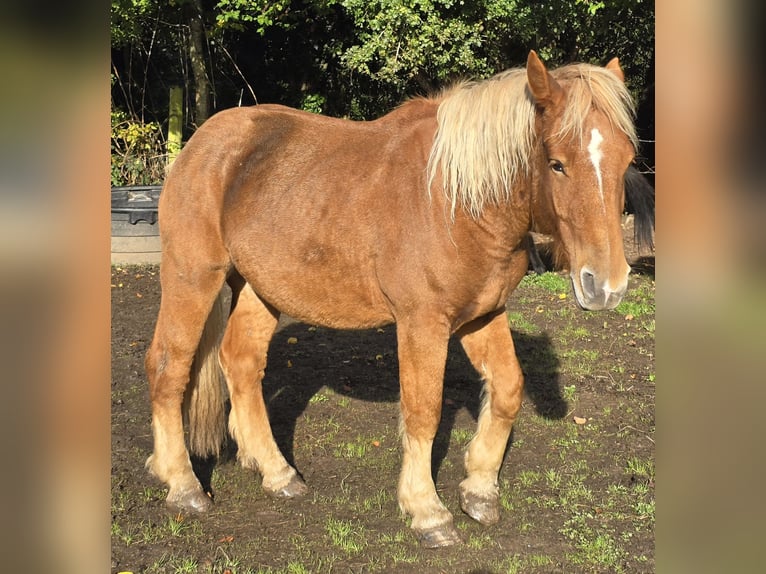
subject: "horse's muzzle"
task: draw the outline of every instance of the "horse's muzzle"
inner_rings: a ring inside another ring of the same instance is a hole
[[[573,271],[571,277],[577,301],[582,308],[588,310],[596,310],[613,309],[620,303],[627,289],[627,275],[617,286],[613,286],[608,280],[601,279],[588,268],[583,267],[578,274]]]

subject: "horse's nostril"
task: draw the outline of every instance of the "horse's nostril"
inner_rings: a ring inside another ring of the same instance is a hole
[[[581,283],[584,294],[591,298],[595,297],[595,286],[594,275],[588,271],[584,270],[581,273]]]

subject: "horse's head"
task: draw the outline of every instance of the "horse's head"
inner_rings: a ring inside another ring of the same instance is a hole
[[[624,203],[624,175],[635,153],[635,133],[632,127],[632,104],[624,83],[623,75],[616,57],[604,69],[587,66],[569,66],[549,73],[535,52],[530,52],[527,63],[527,77],[529,89],[537,105],[537,128],[540,156],[536,164],[535,219],[545,219],[543,230],[556,236],[568,259],[576,298],[581,307],[591,310],[612,309],[619,303],[626,290],[630,268],[624,254],[620,221]]]

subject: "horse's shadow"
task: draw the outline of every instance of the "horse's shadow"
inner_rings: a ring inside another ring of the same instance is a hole
[[[283,319],[271,342],[263,387],[263,391],[275,440],[288,462],[295,466],[293,447],[297,423],[315,395],[325,386],[338,394],[372,402],[395,402],[399,400],[399,389],[396,333],[395,326],[372,330],[342,331],[310,327],[305,324]],[[557,360],[549,337],[544,334],[535,336],[514,332],[513,337],[517,355],[525,373],[525,400],[530,401],[538,414],[548,419],[562,419],[567,411],[567,404],[561,393]],[[450,438],[458,413],[464,408],[476,422],[481,406],[481,380],[456,339],[450,339],[445,371],[442,416],[433,448],[432,470],[435,476],[447,453]],[[214,461],[196,460],[195,469],[205,489],[209,491]],[[236,456],[236,444],[230,439],[220,459],[229,460]],[[543,376],[535,365],[539,357],[546,357],[547,364]]]

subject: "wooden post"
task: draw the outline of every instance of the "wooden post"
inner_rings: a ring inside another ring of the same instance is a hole
[[[183,89],[179,86],[173,86],[170,88],[169,103],[168,138],[167,139],[167,165],[170,166],[180,151],[182,144],[183,103]]]

